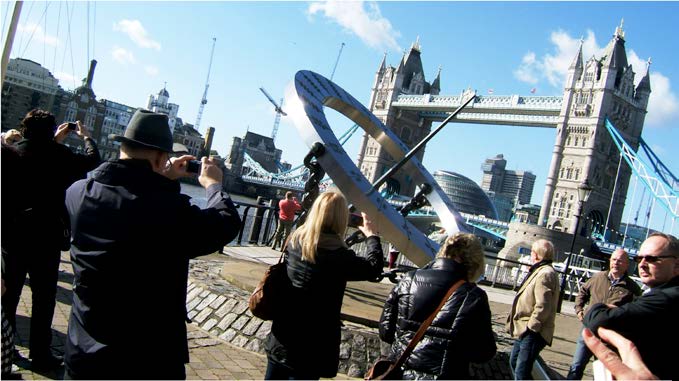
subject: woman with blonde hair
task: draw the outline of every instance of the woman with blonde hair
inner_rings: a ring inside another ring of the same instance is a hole
[[[497,350],[491,324],[491,313],[486,293],[474,283],[484,271],[484,252],[479,240],[472,234],[458,233],[445,239],[434,261],[423,268],[409,272],[393,289],[384,306],[379,326],[380,338],[391,345],[390,358],[395,361],[403,352],[421,325],[433,312],[452,285],[461,279],[466,280],[450,297],[436,316],[423,337],[404,364],[403,379],[470,379],[469,364],[490,361]]]
[[[268,363],[265,379],[316,379],[336,376],[339,360],[340,330],[340,311],[347,281],[359,281],[375,279],[381,274],[383,266],[383,254],[376,227],[366,214],[362,214],[364,224],[358,228],[366,235],[366,257],[360,257],[346,246],[344,241],[349,215],[346,199],[339,193],[329,191],[322,194],[315,200],[304,223],[290,237],[285,250],[288,276],[292,285],[283,304],[285,308],[274,320],[266,345]]]

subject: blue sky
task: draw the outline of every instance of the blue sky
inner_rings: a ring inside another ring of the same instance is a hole
[[[195,122],[206,79],[212,36],[217,38],[208,97],[201,124],[201,133],[208,125],[216,128],[214,147],[225,156],[233,136],[242,136],[246,129],[269,136],[275,117],[272,106],[258,89],[262,85],[276,99],[280,98],[298,70],[308,69],[330,77],[341,43],[345,43],[333,80],[364,104],[368,102],[375,71],[385,51],[389,65],[397,66],[402,54],[419,36],[426,79],[430,82],[441,65],[441,94],[458,94],[469,86],[484,95],[492,88],[494,95],[527,94],[536,87],[536,95],[561,95],[565,69],[574,57],[579,39],[583,37],[585,58],[599,54],[623,18],[629,61],[634,64],[638,81],[644,73],[647,57],[652,57],[651,104],[642,136],[675,174],[679,168],[679,136],[676,126],[679,121],[679,44],[676,36],[679,23],[679,3],[663,2],[273,2],[25,2],[12,54],[42,63],[59,78],[62,87],[72,90],[87,73],[88,59],[97,58],[98,64],[93,84],[97,96],[134,106],[146,106],[149,94],[156,94],[166,83],[171,102],[179,105],[179,115],[185,122]],[[552,129],[450,124],[427,146],[424,163],[431,172],[438,169],[456,171],[478,182],[482,175],[479,164],[486,158],[503,152],[510,169],[531,170],[538,176],[532,202],[541,204],[555,133]],[[286,160],[297,165],[306,152],[292,123],[283,117],[276,142]],[[339,136],[352,124],[347,119],[332,116],[331,123]],[[0,3],[4,38],[13,2]],[[355,159],[361,134],[357,133],[345,148]],[[665,213],[657,207],[650,227],[661,229]],[[633,203],[628,199],[628,207],[634,214],[640,205],[640,190]]]

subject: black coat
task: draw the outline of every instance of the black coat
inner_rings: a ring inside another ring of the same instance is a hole
[[[75,277],[73,289],[74,295],[66,343],[65,362],[72,374],[79,378],[131,378],[163,377],[162,370],[169,366],[181,366],[188,361],[186,329],[186,293],[189,259],[215,252],[237,236],[240,225],[240,218],[230,198],[221,189],[221,184],[212,185],[207,191],[207,209],[190,205],[189,197],[180,193],[180,184],[152,171],[150,163],[144,160],[117,160],[104,163],[89,174],[87,179],[76,182],[67,191],[66,204],[71,220],[73,237],[71,257]]]
[[[7,191],[12,196],[10,201],[3,195],[3,210],[6,206],[14,211],[7,218],[3,218],[3,225],[10,218],[9,225],[3,227],[3,246],[12,250],[15,245],[21,251],[26,245],[37,244],[41,247],[60,248],[62,243],[64,225],[67,221],[64,206],[65,190],[76,180],[85,178],[86,174],[100,163],[100,156],[93,139],[87,138],[85,142],[85,154],[75,154],[67,146],[48,140],[25,139],[17,143],[16,147],[19,157],[17,162],[2,164],[3,193]],[[19,174],[16,168],[6,168],[8,164],[19,167]],[[5,170],[12,178],[5,176]]]
[[[322,234],[318,247],[315,264],[301,260],[301,250],[288,246],[287,263],[287,272],[293,286],[285,301],[285,312],[273,320],[272,330],[266,346],[268,357],[273,361],[287,365],[298,371],[304,370],[304,374],[315,374],[319,377],[335,377],[338,369],[341,328],[340,311],[347,281],[358,281],[375,279],[381,274],[383,266],[383,255],[379,237],[375,236],[366,239],[367,251],[365,258],[357,256],[353,251],[345,247],[342,241],[336,235]]]
[[[663,285],[653,288],[634,301],[616,308],[609,308],[604,304],[600,303],[592,305],[583,320],[583,324],[595,333],[599,327],[605,327],[616,331],[634,343],[637,347],[642,358],[651,372],[661,379],[668,379],[679,380],[679,367],[676,363],[676,353],[671,350],[679,341],[679,331],[675,328],[679,320],[679,276],[675,276],[672,280]]]
[[[457,289],[439,312],[421,340],[406,362],[404,378],[469,379],[469,364],[490,361],[496,352],[495,340],[491,325],[491,313],[486,293],[474,283],[466,282]],[[401,281],[394,287],[385,304],[379,327],[380,338],[391,345],[391,359],[396,360],[405,349],[421,325],[431,314],[454,283],[466,277],[466,271],[462,265],[450,259],[437,258],[429,267],[407,273]]]

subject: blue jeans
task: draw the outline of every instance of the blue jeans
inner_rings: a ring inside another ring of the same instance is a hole
[[[572,364],[569,370],[567,377],[568,380],[581,380],[583,376],[584,371],[589,361],[593,355],[585,343],[581,333],[576,343],[576,347],[573,358]]]
[[[515,380],[532,380],[532,371],[533,365],[541,350],[548,344],[540,334],[529,330],[527,330],[520,338],[515,341],[510,356],[510,367],[514,372]]]

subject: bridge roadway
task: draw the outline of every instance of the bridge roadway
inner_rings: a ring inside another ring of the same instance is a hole
[[[263,379],[267,359],[261,354],[233,345],[238,340],[225,341],[225,334],[217,336],[214,329],[204,330],[209,321],[200,319],[203,313],[197,314],[200,305],[213,305],[221,301],[224,307],[229,304],[228,300],[234,291],[223,292],[226,297],[206,298],[199,304],[194,301],[189,313],[194,321],[188,325],[191,362],[186,366],[188,379]],[[231,288],[243,288],[235,291],[245,296],[256,285],[268,264],[277,260],[279,253],[266,247],[240,247],[226,246],[224,250],[225,255],[215,254],[193,260],[189,281],[189,300],[202,289],[196,284],[207,283],[226,283],[218,281],[201,265],[208,262],[221,271],[221,276],[232,284]],[[387,279],[381,283],[352,282],[347,290],[342,311],[345,322],[370,320],[377,321],[383,301],[393,285]],[[565,302],[562,314],[557,315],[557,328],[553,345],[542,351],[544,362],[555,371],[554,378],[565,375],[571,359],[580,325],[572,313],[572,303]],[[14,366],[15,374],[24,379],[63,379],[63,367],[49,372],[32,372],[28,358],[28,344],[31,302],[31,292],[28,286],[23,290],[17,314],[17,328],[16,347],[20,356]],[[53,351],[62,354],[70,310],[73,276],[69,253],[63,251],[60,267],[56,309],[53,321]],[[498,337],[498,349],[505,357],[510,349],[511,341],[504,332],[502,328],[515,292],[482,286],[488,294],[493,315],[493,325]],[[503,362],[487,368],[489,372],[498,371],[496,366],[507,368]],[[340,373],[335,379],[359,379]],[[140,337],[138,342],[129,345],[145,346],[144,338]],[[591,364],[585,374],[585,378],[592,378]],[[130,297],[154,297],[141,293]],[[259,332],[268,327],[266,322],[261,325]],[[224,290],[223,284],[214,287]],[[235,304],[233,312],[239,307]]]

